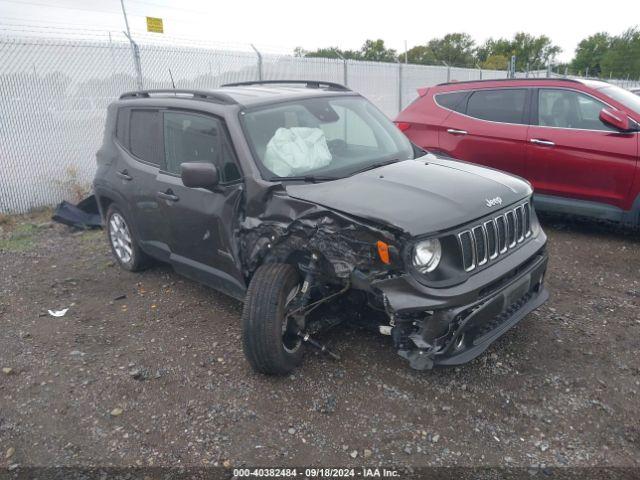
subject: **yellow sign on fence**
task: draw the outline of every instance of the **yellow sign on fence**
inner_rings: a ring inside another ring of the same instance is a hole
[[[147,29],[150,32],[159,33],[163,33],[163,22],[162,18],[150,17],[146,17]]]

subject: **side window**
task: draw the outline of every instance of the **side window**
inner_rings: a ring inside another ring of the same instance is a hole
[[[461,113],[464,113],[465,109],[465,100],[468,92],[452,92],[448,93],[437,94],[435,97],[436,102],[442,107],[451,110]]]
[[[117,113],[116,126],[116,137],[119,142],[124,148],[128,149],[129,147],[127,125],[129,113],[129,109],[124,108],[120,108]]]
[[[525,124],[525,104],[527,96],[527,89],[501,89],[499,90],[479,90],[474,92],[469,99],[467,107],[466,114],[472,117],[485,120],[504,123]]]
[[[235,161],[230,145],[220,121],[215,118],[192,114],[173,112],[164,112],[164,121],[165,167],[168,173],[181,174],[181,163],[191,162],[212,163],[218,168],[221,182],[225,183],[237,180],[241,178],[240,172]]]
[[[538,125],[543,126],[592,130],[613,131],[615,130],[599,120],[599,113],[606,105],[590,96],[570,90],[550,89],[540,89],[538,97]]]
[[[130,152],[142,161],[155,165],[160,165],[161,151],[161,146],[159,140],[159,121],[160,115],[157,110],[140,110],[132,109],[130,117],[129,132]]]

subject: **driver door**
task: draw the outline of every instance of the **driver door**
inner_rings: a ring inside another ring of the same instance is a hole
[[[178,272],[237,298],[243,298],[245,287],[234,236],[238,228],[238,215],[243,189],[243,184],[238,166],[223,121],[213,116],[173,110],[163,112],[164,162],[157,178],[157,196],[164,204],[171,230],[170,243],[170,262]],[[181,179],[181,164],[187,162],[210,162],[218,168],[220,183],[210,189],[185,187]]]
[[[623,208],[635,173],[638,149],[636,134],[621,133],[600,121],[599,112],[607,106],[595,97],[570,89],[538,88],[534,97],[533,122],[528,131],[526,167],[526,177],[533,183],[536,193],[575,198],[603,203]]]

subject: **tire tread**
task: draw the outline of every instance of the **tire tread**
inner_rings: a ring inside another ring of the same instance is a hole
[[[243,349],[247,359],[255,371],[266,374],[283,375],[289,373],[300,363],[302,354],[301,348],[294,353],[285,351],[282,344],[282,338],[277,333],[281,327],[281,321],[283,297],[288,293],[287,288],[290,284],[294,285],[299,279],[298,273],[293,266],[286,264],[267,264],[260,267],[255,273],[248,288],[242,315],[243,331]]]

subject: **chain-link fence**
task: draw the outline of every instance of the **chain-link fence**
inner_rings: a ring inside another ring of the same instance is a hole
[[[137,79],[131,45],[122,35],[102,35],[93,39],[60,37],[4,35],[0,34],[0,166],[0,213],[24,212],[35,207],[54,204],[64,198],[73,200],[88,188],[95,172],[95,153],[101,144],[107,105],[123,92],[136,89],[140,79],[145,88],[169,88],[202,89],[216,88],[225,83],[261,79],[313,79],[343,83],[367,97],[389,116],[393,117],[417,96],[417,88],[449,81],[506,78],[507,72],[475,69],[298,57],[260,51],[253,48],[221,47],[208,44],[173,44],[167,37],[160,41],[141,41],[139,47],[142,78]]]

